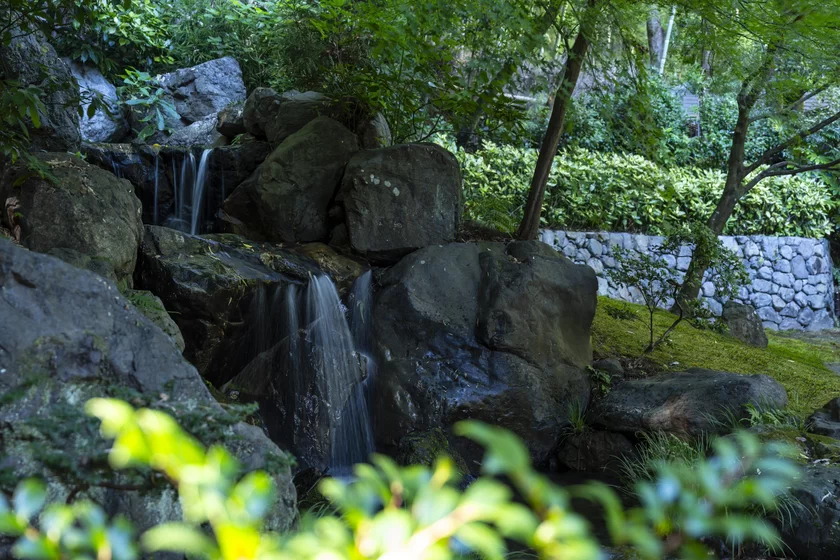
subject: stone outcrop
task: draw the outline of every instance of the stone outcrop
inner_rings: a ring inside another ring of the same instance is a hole
[[[373,260],[392,261],[422,247],[454,241],[462,209],[462,190],[459,166],[453,155],[441,147],[430,144],[407,144],[360,152],[351,159],[345,171],[340,198],[344,206],[351,247],[357,252]]]
[[[159,79],[162,86],[171,94],[176,109],[184,126],[217,114],[231,104],[244,102],[246,98],[246,91],[240,66],[233,57],[224,57],[200,64],[196,66],[177,70],[171,73],[162,75]]]
[[[729,301],[724,304],[722,317],[730,334],[735,338],[752,346],[765,349],[768,345],[768,339],[763,326],[761,319],[752,305]]]
[[[396,447],[403,435],[439,428],[445,431],[462,418],[478,419],[510,429],[524,439],[536,463],[544,462],[556,446],[567,423],[564,413],[572,402],[585,406],[589,396],[589,381],[585,369],[591,362],[590,329],[595,310],[597,285],[592,270],[574,264],[539,242],[516,242],[506,247],[499,243],[434,245],[411,254],[381,276],[381,289],[374,303],[375,344],[379,368],[374,417],[379,444]],[[481,452],[461,440],[455,445],[474,470]]]
[[[805,467],[802,478],[796,482],[790,490],[790,494],[794,501],[795,513],[781,525],[781,535],[785,544],[796,557],[817,560],[828,560],[840,557],[840,489],[840,467],[836,464],[813,464]]]
[[[641,431],[653,431],[657,430],[694,436],[725,431],[727,418],[743,418],[746,412],[744,408],[747,404],[784,408],[788,401],[785,389],[775,380],[765,375],[743,375],[695,368],[683,372],[665,373],[649,378],[624,381],[611,389],[604,398],[596,402],[590,413],[591,423],[611,431],[632,434]]]
[[[37,156],[53,174],[54,180],[31,176],[18,185],[18,177],[30,175],[27,168],[20,166],[7,169],[0,181],[0,200],[17,199],[22,245],[34,251],[47,253],[55,249],[71,249],[92,259],[104,261],[119,280],[130,283],[136,260],[137,250],[142,233],[141,206],[130,183],[67,153],[48,153]]]
[[[113,284],[92,273],[75,268],[59,260],[14,246],[10,241],[0,241],[0,357],[0,425],[3,435],[0,445],[0,467],[10,469],[18,477],[38,475],[48,480],[51,500],[62,502],[71,494],[95,499],[110,514],[119,513],[128,517],[140,531],[163,522],[182,519],[176,495],[166,483],[139,490],[132,489],[126,474],[116,475],[108,469],[98,470],[110,444],[99,436],[94,421],[84,416],[83,405],[89,398],[107,396],[130,400],[136,406],[152,406],[172,414],[206,444],[225,443],[248,470],[269,467],[280,496],[269,518],[269,528],[282,531],[291,528],[297,514],[288,457],[257,428],[240,422],[225,423],[226,412],[212,397],[195,368],[185,361],[171,339],[123,298]]]
[[[347,161],[359,148],[356,136],[341,124],[327,117],[318,117],[290,136],[274,151],[248,180],[241,184],[225,203],[223,209],[235,231],[257,239],[288,242],[308,242],[326,239],[330,229],[328,210],[338,188]]]
[[[837,439],[840,439],[840,396],[828,402],[820,409],[816,411],[809,417],[808,421],[811,426],[810,431]]]
[[[96,67],[69,60],[65,60],[78,84],[83,115],[81,119],[81,139],[86,142],[97,143],[117,143],[124,139],[130,132],[130,126],[122,111],[115,86],[103,76]],[[88,109],[95,95],[101,104],[92,117],[88,116]]]
[[[186,348],[184,354],[206,379],[220,385],[232,378],[251,360],[249,341],[258,325],[248,320],[252,301],[261,286],[304,284],[310,275],[321,272],[310,260],[275,246],[256,244],[230,234],[195,237],[164,227],[146,226],[144,240],[141,246],[138,278],[142,287],[160,297],[165,307],[173,316],[184,337]]]
[[[44,94],[38,98],[43,103],[44,109],[39,112],[40,126],[35,126],[32,121],[27,119],[32,148],[38,150],[61,152],[78,150],[81,140],[78,111],[79,99],[78,87],[67,64],[58,57],[54,49],[40,32],[32,32],[13,37],[9,45],[0,45],[0,79],[15,80],[23,86],[33,86],[42,87]],[[14,36],[20,30],[12,29],[10,34]]]

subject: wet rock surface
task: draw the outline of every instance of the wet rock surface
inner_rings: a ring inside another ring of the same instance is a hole
[[[573,264],[544,245],[533,242],[516,242],[507,247],[501,244],[454,244],[430,247],[414,253],[383,274],[374,306],[376,353],[379,365],[374,418],[379,444],[396,447],[398,435],[437,429],[449,430],[456,421],[470,417],[509,428],[525,440],[536,463],[544,461],[556,446],[567,420],[563,415],[572,401],[587,404],[590,384],[584,369],[591,361],[589,330],[594,314],[597,285],[590,269]],[[480,455],[475,448],[460,440],[455,447],[473,468]]]
[[[745,375],[694,368],[685,372],[663,373],[650,378],[624,381],[611,389],[608,395],[596,402],[591,412],[591,423],[612,431],[632,434],[639,431],[659,430],[695,436],[720,432],[728,416],[743,417],[744,407],[748,403],[784,409],[788,401],[785,389],[776,381],[765,375]]]

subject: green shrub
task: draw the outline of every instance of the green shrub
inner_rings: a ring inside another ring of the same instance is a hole
[[[541,558],[594,560],[602,557],[601,547],[584,518],[572,510],[570,497],[584,498],[601,504],[612,544],[631,547],[642,559],[708,557],[712,543],[723,540],[732,546],[754,541],[777,550],[781,544],[777,532],[767,520],[750,512],[773,511],[799,471],[777,445],[762,445],[755,436],[743,432],[714,442],[715,457],[694,456],[695,461],[654,461],[646,464],[643,479],[635,484],[640,506],[626,512],[612,489],[597,483],[563,489],[533,469],[525,445],[510,432],[472,421],[459,423],[455,432],[486,447],[481,476],[464,490],[452,461],[443,455],[433,466],[398,467],[390,458],[374,456],[371,464],[356,465],[354,480],[325,479],[320,488],[336,510],[304,517],[297,531],[286,535],[267,532],[262,525],[273,506],[275,493],[271,477],[260,470],[243,475],[240,464],[220,445],[206,449],[165,413],[147,409],[137,410],[120,400],[92,399],[86,409],[102,421],[102,434],[114,439],[109,458],[115,469],[150,468],[162,474],[178,489],[184,520],[155,526],[142,535],[137,546],[130,524],[120,518],[111,523],[98,505],[85,501],[45,506],[47,485],[33,480],[21,482],[10,501],[0,494],[0,533],[16,538],[12,553],[19,558],[58,559],[68,557],[135,559],[140,548],[149,553],[168,551],[188,554],[190,558],[300,560],[320,558],[343,559],[464,558],[477,556],[494,560],[504,558],[510,541],[529,548]]]
[[[721,172],[688,167],[663,167],[639,156],[596,152],[580,149],[568,149],[555,158],[544,203],[543,226],[569,230],[601,230],[664,234],[671,224],[706,221],[711,214],[722,191],[725,177]],[[732,235],[768,235],[822,237],[831,234],[837,227],[830,218],[838,207],[829,187],[815,175],[791,176],[766,179],[741,200],[724,233]],[[537,155],[537,150],[486,143],[481,151],[472,154],[456,149],[452,141],[443,136],[435,140],[454,152],[460,163],[464,180],[466,218],[508,232],[520,221]]]

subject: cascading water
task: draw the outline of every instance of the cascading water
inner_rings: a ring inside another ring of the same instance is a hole
[[[166,226],[196,235],[201,233],[201,219],[203,212],[205,190],[209,175],[208,169],[213,149],[204,149],[198,162],[194,153],[190,152],[184,155],[179,168],[174,158],[172,162],[174,209],[173,215],[167,219]],[[158,192],[156,187],[155,192],[155,209],[158,205]]]
[[[329,277],[320,275],[310,278],[308,287],[290,283],[265,284],[258,288],[251,303],[249,344],[244,350],[250,362],[222,389],[241,391],[259,400],[264,419],[271,435],[286,444],[304,464],[339,475],[349,474],[351,465],[366,461],[375,448],[366,397],[372,360],[365,360],[362,353],[368,321],[363,301],[368,301],[369,277],[362,278],[354,289],[356,296],[350,310],[343,307],[335,286]],[[351,322],[361,327],[355,337],[350,327]]]
[[[373,392],[377,371],[377,365],[373,356],[372,290],[372,271],[369,270],[356,279],[348,297],[348,320],[356,350],[362,359],[366,374],[363,384],[368,405],[372,404],[374,396]],[[369,409],[369,417],[372,423],[376,422],[371,409]]]
[[[309,348],[309,359],[317,374],[320,388],[327,400],[331,439],[330,471],[334,474],[339,474],[349,469],[353,464],[365,461],[374,448],[373,437],[363,383],[362,365],[345,315],[345,311],[334,285],[326,275],[310,279],[306,300],[306,341]]]
[[[156,151],[154,159],[154,188],[153,211],[153,225],[158,225],[159,213],[159,174],[160,160],[159,155]]]

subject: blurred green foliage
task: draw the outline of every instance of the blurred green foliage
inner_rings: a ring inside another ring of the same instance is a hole
[[[184,520],[155,526],[141,536],[137,547],[129,524],[123,518],[109,522],[98,505],[87,502],[46,506],[46,484],[33,480],[22,481],[9,501],[0,496],[0,532],[16,538],[12,553],[19,558],[108,557],[118,560],[136,559],[138,552],[172,551],[209,559],[350,559],[463,558],[474,555],[495,560],[504,558],[510,542],[529,548],[542,558],[600,559],[605,556],[587,521],[571,509],[572,497],[595,501],[602,506],[612,544],[630,546],[642,558],[707,558],[711,541],[722,540],[731,546],[753,541],[778,550],[779,536],[768,520],[749,514],[759,507],[771,512],[798,473],[796,465],[784,458],[784,448],[763,444],[745,432],[713,442],[714,456],[689,463],[660,461],[651,464],[652,476],[635,484],[640,506],[626,511],[612,489],[597,483],[561,488],[533,469],[526,447],[510,432],[472,421],[459,423],[455,432],[486,447],[481,476],[463,491],[459,474],[450,459],[441,455],[433,466],[400,467],[384,456],[373,456],[371,464],[357,465],[353,480],[325,479],[320,488],[338,513],[304,518],[296,532],[282,535],[264,531],[263,522],[272,509],[275,493],[271,476],[258,470],[244,475],[236,459],[221,446],[205,448],[162,411],[135,409],[121,400],[93,399],[87,403],[87,411],[101,420],[102,435],[114,440],[108,457],[114,469],[149,468],[161,473],[178,489]]]

